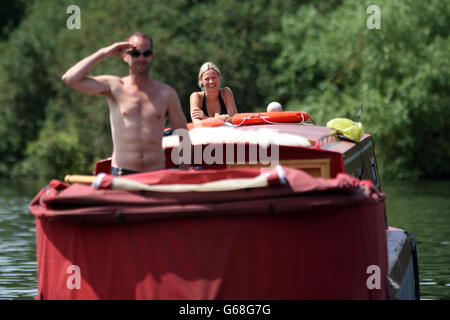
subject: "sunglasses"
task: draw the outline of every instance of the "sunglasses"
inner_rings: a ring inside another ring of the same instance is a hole
[[[141,51],[134,49],[133,50],[129,50],[125,52],[135,58],[139,57],[141,54],[145,57],[148,57],[152,55],[153,51],[148,49],[146,50]]]

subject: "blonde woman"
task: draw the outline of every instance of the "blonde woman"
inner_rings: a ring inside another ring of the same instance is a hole
[[[229,87],[220,88],[220,82],[222,77],[219,68],[214,63],[206,62],[201,66],[198,77],[198,83],[202,91],[192,93],[190,97],[190,110],[192,122],[198,122],[205,119],[212,118],[217,118],[226,121],[232,117],[237,111],[232,91]]]

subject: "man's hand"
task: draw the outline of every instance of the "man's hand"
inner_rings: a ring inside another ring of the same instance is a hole
[[[102,54],[106,57],[117,57],[123,54],[126,50],[130,48],[134,48],[136,45],[132,43],[128,42],[118,42],[109,46],[102,49],[101,48]]]
[[[62,77],[62,81],[72,88],[76,89],[89,94],[105,94],[110,92],[110,81],[118,77],[106,76],[89,77],[88,74],[97,62],[106,57],[117,57],[130,48],[135,48],[134,44],[127,42],[118,42],[107,47],[100,49],[96,52],[80,61],[68,70]]]

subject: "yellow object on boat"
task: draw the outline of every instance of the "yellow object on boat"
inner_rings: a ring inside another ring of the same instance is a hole
[[[359,142],[363,134],[363,128],[361,122],[355,122],[349,119],[343,118],[337,118],[331,120],[327,122],[327,127],[333,129],[338,133],[353,141]]]

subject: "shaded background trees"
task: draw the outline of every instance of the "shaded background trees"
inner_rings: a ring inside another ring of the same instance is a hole
[[[354,0],[342,1],[292,1],[288,0],[222,1],[173,0],[167,3],[155,1],[76,1],[81,10],[81,30],[69,30],[66,26],[66,9],[73,1],[41,1],[3,3],[0,39],[0,136],[0,173],[4,175],[33,175],[62,178],[65,173],[90,173],[95,161],[110,156],[112,148],[106,103],[102,97],[85,95],[64,86],[60,79],[62,74],[76,62],[100,48],[123,39],[132,32],[138,30],[150,33],[154,37],[155,57],[151,72],[153,77],[169,84],[177,90],[185,112],[188,117],[190,92],[197,90],[196,76],[201,63],[213,60],[224,73],[223,85],[232,87],[239,112],[264,110],[269,101],[279,101],[289,109],[309,111],[316,123],[324,125],[328,120],[338,117],[354,118],[364,95],[366,96],[362,121],[366,130],[374,135],[382,175],[393,178],[449,178],[450,149],[446,146],[449,136],[449,68],[448,64],[450,5],[447,1],[430,1],[425,4],[410,0],[398,2],[380,1],[376,4],[381,8],[381,30],[369,30],[366,26],[368,2]],[[125,75],[128,71],[122,60],[109,58],[101,61],[91,73]]]

